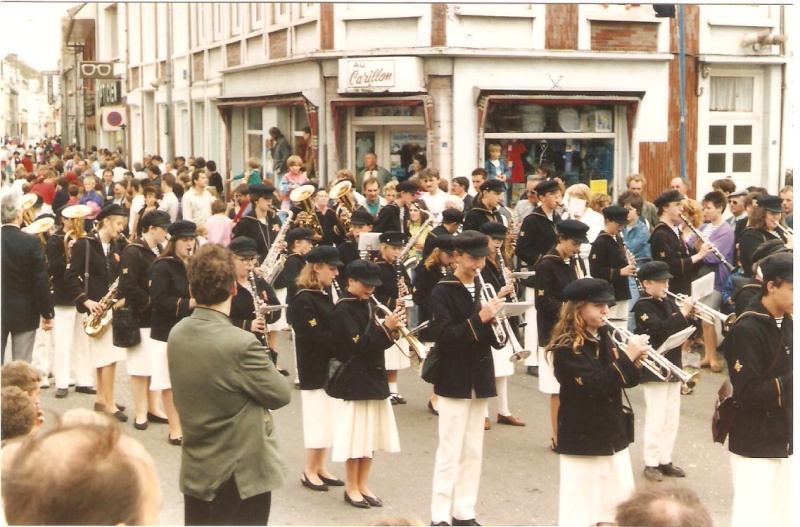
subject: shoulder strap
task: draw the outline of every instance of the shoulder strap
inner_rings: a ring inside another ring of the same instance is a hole
[[[88,295],[89,273],[89,257],[91,250],[91,245],[87,239],[86,246],[87,244],[86,251],[85,265],[84,276],[84,293]]]

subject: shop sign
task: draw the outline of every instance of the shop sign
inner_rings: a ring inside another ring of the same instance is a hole
[[[126,125],[125,120],[126,108],[123,106],[111,106],[107,107],[104,107],[102,111],[102,127],[104,131],[111,132],[121,130],[124,125]]]
[[[424,78],[421,58],[413,57],[374,58],[339,59],[339,92],[346,93],[402,92],[410,93],[424,92]]]
[[[98,83],[98,106],[101,107],[119,104],[121,100],[121,84],[118,80],[117,82],[107,83]]]

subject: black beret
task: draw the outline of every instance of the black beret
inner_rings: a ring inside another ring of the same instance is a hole
[[[504,240],[506,236],[508,230],[506,226],[499,222],[487,222],[479,227],[480,232],[492,238]]]
[[[629,210],[625,208],[618,205],[614,205],[606,207],[602,210],[603,215],[606,220],[613,221],[619,223],[623,225],[627,225],[628,221],[627,219]]]
[[[380,269],[378,265],[367,260],[359,259],[348,264],[345,269],[346,277],[359,281],[367,285],[378,286],[382,285],[382,282],[380,278]]]
[[[237,256],[253,257],[258,255],[257,246],[256,242],[251,238],[244,236],[239,236],[231,241],[228,248]]]
[[[370,212],[363,210],[358,209],[353,212],[350,218],[351,225],[373,225],[375,220],[374,216]]]
[[[288,245],[296,241],[301,240],[306,240],[313,241],[313,231],[310,229],[302,227],[298,227],[291,230],[287,233],[285,240]]]
[[[457,209],[449,208],[442,211],[442,223],[463,223],[463,213]]]
[[[275,188],[273,186],[265,184],[253,184],[249,186],[249,190],[250,194],[258,196],[263,197],[269,196],[274,193]]]
[[[471,256],[476,257],[487,256],[490,252],[488,245],[488,237],[478,231],[468,230],[454,237],[453,242],[454,249],[465,252]]]
[[[408,192],[416,194],[420,188],[413,183],[409,181],[404,181],[399,183],[396,187],[398,193],[404,192]]]
[[[575,241],[579,243],[589,243],[587,235],[589,228],[589,226],[577,220],[567,219],[556,224],[556,227],[559,234],[567,239]]]
[[[381,233],[379,239],[381,244],[385,244],[397,246],[405,246],[405,238],[403,233],[396,231],[386,231],[388,232]]]
[[[452,255],[454,248],[454,242],[455,236],[449,233],[445,233],[437,236],[433,239],[433,247],[438,248],[442,251]]]
[[[145,214],[141,220],[141,224],[143,231],[147,231],[151,227],[158,227],[167,228],[172,222],[169,213],[163,210],[155,210]]]
[[[310,250],[305,256],[307,262],[312,263],[324,263],[328,265],[339,267],[343,266],[345,264],[340,260],[338,250],[331,246],[325,245],[321,245]]]
[[[496,179],[489,179],[480,186],[479,190],[483,192],[487,191],[496,192],[504,192],[504,186],[503,182]]]
[[[661,280],[674,278],[669,271],[669,267],[668,264],[662,261],[652,261],[646,263],[639,269],[638,269],[636,274],[639,280]]]
[[[195,223],[187,220],[178,220],[170,225],[168,228],[168,232],[171,237],[182,238],[194,238],[198,236]]]
[[[552,179],[548,180],[545,180],[537,184],[534,189],[538,196],[544,196],[545,194],[558,191],[560,188],[557,181]]]
[[[563,293],[565,299],[571,301],[586,301],[596,303],[605,303],[611,306],[615,305],[615,298],[611,284],[605,280],[594,278],[583,278],[572,282],[565,287]]]
[[[781,204],[781,200],[779,196],[767,195],[757,198],[757,205],[764,210],[777,213],[782,212]]]
[[[790,251],[781,239],[771,239],[759,245],[753,253],[751,258],[751,262],[755,263],[773,254],[780,252]]]
[[[764,258],[759,264],[764,284],[771,281],[782,280],[793,281],[793,253],[787,252],[781,252]]]
[[[117,204],[110,204],[99,211],[95,219],[99,222],[107,217],[112,216],[118,216],[127,217],[128,215],[127,210]]]
[[[670,203],[674,202],[678,202],[682,201],[684,197],[676,190],[667,190],[661,194],[655,199],[654,204],[656,208],[660,208]]]

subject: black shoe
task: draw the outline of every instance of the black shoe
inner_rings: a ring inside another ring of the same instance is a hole
[[[77,393],[87,394],[92,395],[94,395],[98,392],[93,387],[89,386],[76,386],[75,391]]]
[[[135,419],[133,424],[135,429],[143,431],[148,429],[148,420],[143,423],[138,423]]]
[[[394,405],[401,404],[405,404],[407,403],[406,399],[399,394],[395,393],[391,393],[393,394],[390,394],[391,402]]]
[[[322,484],[315,484],[311,482],[308,478],[304,472],[301,479],[302,485],[312,490],[317,491],[328,491],[329,489],[328,485],[323,482]]]
[[[55,397],[60,399],[65,398],[67,397],[68,393],[68,389],[64,388],[57,388],[56,392],[55,393]]]
[[[168,420],[167,418],[158,416],[148,411],[147,414],[147,420],[155,423],[162,424],[168,424]]]
[[[438,416],[439,414],[438,410],[436,410],[433,406],[432,402],[429,399],[428,406],[429,409],[433,414]]]
[[[651,481],[660,482],[663,480],[663,476],[661,472],[658,467],[652,467],[646,466],[644,469],[644,474],[645,478]]]
[[[117,420],[121,422],[126,422],[128,419],[128,417],[123,411],[119,410],[118,411],[113,414],[112,414]]]
[[[331,479],[318,474],[318,476],[323,482],[325,484],[329,486],[344,486],[345,484],[344,482],[336,478]]]
[[[528,366],[527,369],[527,374],[535,377],[539,377],[539,367],[537,366]]]
[[[675,466],[671,463],[664,465],[659,465],[658,469],[665,476],[675,477],[682,478],[687,476],[684,470],[680,468]]]
[[[350,498],[346,491],[344,493],[344,501],[349,504],[357,508],[368,509],[370,508],[370,504],[364,499],[360,500],[361,501],[356,501]]]
[[[168,435],[168,440],[171,445],[177,446],[181,446],[183,437],[179,438],[173,438]]]
[[[448,522],[444,521],[440,522],[431,522],[430,526],[441,527],[449,527],[450,525]]]
[[[363,495],[364,500],[372,507],[382,507],[382,501],[378,498],[365,495]]]
[[[290,376],[290,372],[284,369],[280,369],[279,367],[278,371],[280,374],[286,377]]]
[[[453,518],[452,519],[452,525],[455,526],[480,526],[480,524],[474,519],[464,520],[460,520]]]
[[[116,407],[119,411],[123,411],[124,412],[126,408],[125,406],[119,404],[115,404]]]

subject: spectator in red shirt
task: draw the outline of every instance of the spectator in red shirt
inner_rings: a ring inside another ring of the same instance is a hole
[[[44,173],[31,188],[31,192],[35,193],[42,196],[44,203],[51,206],[56,192],[55,183],[56,179],[55,172],[49,169],[44,172]]]

